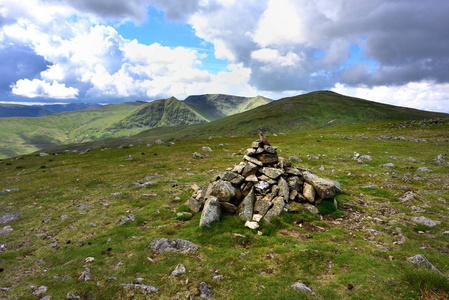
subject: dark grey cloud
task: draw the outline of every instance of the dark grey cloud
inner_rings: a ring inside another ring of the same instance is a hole
[[[35,54],[34,50],[26,46],[10,44],[6,46],[0,47],[0,68],[1,72],[0,81],[0,90],[6,93],[6,92],[10,91],[10,85],[21,79],[26,78],[30,79],[37,78],[41,72],[45,70],[51,63],[47,61],[41,56]]]

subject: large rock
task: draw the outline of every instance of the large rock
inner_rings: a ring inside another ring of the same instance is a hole
[[[306,182],[303,187],[303,194],[306,199],[311,203],[314,203],[315,199],[315,191],[314,187],[310,184]]]
[[[243,183],[245,178],[241,175],[237,173],[230,171],[226,171],[222,174],[221,178],[226,181],[231,182],[234,186],[238,186]]]
[[[205,197],[208,198],[209,196],[213,196],[217,198],[218,198],[219,201],[226,202],[230,201],[232,199],[236,198],[237,192],[235,188],[230,182],[222,180],[220,180],[210,183],[207,189]]]
[[[326,199],[334,196],[337,192],[341,192],[341,189],[339,183],[333,180],[322,178],[310,172],[305,171],[307,172],[303,172],[303,177],[305,181],[306,182],[310,184],[314,187],[317,194],[321,199]]]
[[[290,192],[287,181],[283,178],[281,177],[278,182],[279,190],[278,195],[282,197],[286,203],[287,202],[289,201]]]
[[[238,207],[238,214],[242,219],[244,221],[251,221],[253,216],[255,199],[254,188],[252,188],[248,195],[243,200]]]
[[[264,216],[272,206],[273,205],[271,201],[268,201],[263,198],[262,198],[255,201],[254,209],[254,213],[257,214]]]
[[[265,154],[260,154],[257,156],[257,160],[261,162],[265,165],[272,165],[277,163],[278,162],[278,158],[277,154],[273,154],[263,153]]]
[[[206,201],[202,212],[199,226],[201,227],[205,226],[209,227],[212,223],[217,222],[220,220],[221,214],[221,208],[219,199],[213,196],[209,196]]]
[[[149,248],[153,251],[157,252],[158,253],[163,253],[172,252],[185,253],[194,252],[198,250],[198,247],[193,243],[189,241],[185,240],[179,239],[172,241],[166,238],[157,238],[150,243]]]
[[[283,211],[285,205],[285,201],[283,197],[282,196],[278,196],[280,197],[277,197],[272,201],[273,205],[273,207],[265,214],[264,219],[269,223],[271,222],[272,218],[279,216]]]
[[[247,162],[244,167],[242,171],[242,175],[245,177],[247,177],[251,175],[255,175],[257,172],[257,165],[251,162]]]
[[[290,176],[287,181],[288,181],[288,185],[290,189],[291,190],[295,190],[300,193],[302,192],[304,182],[303,184],[303,182],[300,178],[299,176]]]
[[[259,166],[263,166],[263,162],[253,157],[247,156],[249,155],[244,155],[243,159],[244,158],[247,162],[250,162],[254,164]]]
[[[273,179],[276,179],[280,177],[280,176],[285,173],[282,170],[274,168],[269,167],[265,167],[261,169],[261,173],[262,173],[269,177]]]
[[[203,208],[204,204],[204,199],[197,199],[193,197],[189,198],[187,203],[189,207],[192,211],[196,213],[200,212]]]
[[[232,214],[235,214],[237,210],[237,207],[233,204],[229,202],[220,202],[220,204],[222,211],[224,211],[228,212]]]
[[[434,272],[441,275],[443,274],[423,255],[419,254],[412,257],[407,258],[408,261],[419,267],[431,269]]]

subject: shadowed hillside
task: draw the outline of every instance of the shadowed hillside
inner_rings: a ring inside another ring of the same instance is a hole
[[[250,97],[243,97],[218,94],[208,94],[204,95],[198,95],[190,96],[184,100],[184,103],[199,113],[209,121],[213,121],[228,116],[253,109],[271,102],[271,100],[262,96]]]

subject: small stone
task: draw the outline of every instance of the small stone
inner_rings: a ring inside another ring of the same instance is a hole
[[[171,276],[172,276],[176,277],[182,275],[186,273],[186,269],[184,265],[181,263],[182,264],[178,264],[176,268],[171,272]]]
[[[15,220],[21,217],[21,214],[19,213],[7,213],[0,217],[0,224],[4,224]]]
[[[131,155],[127,155],[129,156],[123,160],[127,161],[132,161],[133,159]]]
[[[0,235],[11,233],[14,229],[10,226],[8,225],[6,226],[2,229],[0,229]]]
[[[258,222],[250,221],[246,221],[244,226],[249,228],[251,229],[255,229],[259,228],[259,226]]]
[[[105,280],[108,282],[110,282],[117,281],[117,277],[109,277]]]
[[[91,269],[89,268],[85,268],[85,269],[81,274],[78,279],[78,281],[86,281],[90,279],[91,273]]]
[[[195,252],[198,250],[198,246],[197,246],[191,242],[186,240],[179,239],[172,241],[171,241],[166,238],[157,238],[150,243],[149,248],[153,251],[160,253],[173,252],[186,253]]]
[[[201,150],[207,152],[212,152],[212,149],[209,147],[202,147]]]
[[[396,168],[396,165],[392,163],[387,163],[382,165],[379,167],[386,168]]]
[[[37,289],[33,291],[33,295],[37,295],[37,296],[45,294],[47,291],[47,286],[41,285],[43,286],[38,287]]]
[[[401,202],[405,202],[413,199],[414,197],[414,192],[412,191],[408,191],[402,195],[399,199]]]
[[[77,295],[73,294],[69,292],[66,294],[66,299],[81,299],[81,297]]]
[[[213,280],[220,281],[224,280],[224,276],[220,275],[215,275],[214,277],[213,275]]]
[[[291,288],[295,290],[302,291],[310,293],[313,293],[313,291],[307,286],[303,283],[299,282],[296,282],[291,285]]]
[[[134,284],[141,284],[144,280],[145,279],[140,277],[138,278],[137,278],[134,280]]]
[[[136,221],[136,219],[134,215],[133,214],[129,214],[131,215],[121,217],[117,224],[118,225],[120,226],[121,225],[125,224],[127,222],[132,222]]]
[[[418,172],[432,172],[434,171],[426,167],[421,167],[416,170]]]
[[[205,282],[201,282],[199,287],[200,293],[200,298],[202,298],[209,299],[213,297],[213,292],[212,288],[209,287]]]
[[[433,227],[442,223],[439,221],[435,221],[430,219],[423,216],[419,216],[421,217],[415,217],[411,219],[413,221],[417,223],[418,223],[431,227]]]
[[[255,222],[259,222],[262,218],[263,216],[260,214],[254,214],[252,220]]]

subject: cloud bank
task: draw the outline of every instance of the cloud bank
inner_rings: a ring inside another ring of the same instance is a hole
[[[189,94],[210,93],[227,93],[245,95],[261,94],[275,98],[321,89],[328,89],[377,101],[425,109],[449,112],[449,35],[446,30],[449,26],[449,2],[437,0],[375,0],[369,1],[319,0],[315,1],[299,0],[187,0],[183,1],[165,0],[76,0],[30,0],[26,7],[13,0],[4,0],[0,7],[0,64],[5,68],[0,80],[0,96],[18,96],[31,98],[66,99],[115,102],[127,100],[164,98],[173,95],[181,99]],[[130,22],[141,24],[147,21],[149,6],[162,11],[169,22],[181,22],[191,26],[196,36],[213,45],[215,58],[228,60],[228,67],[215,75],[202,67],[204,53],[184,46],[168,47],[159,43],[143,44],[137,40],[129,40],[121,36],[115,24]]]

